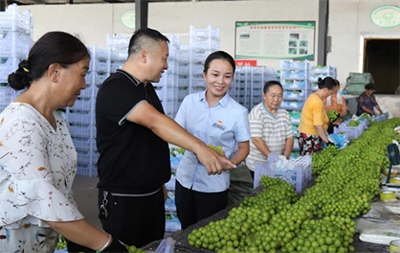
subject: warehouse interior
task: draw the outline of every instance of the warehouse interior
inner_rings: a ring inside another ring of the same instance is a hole
[[[312,37],[314,54],[312,60],[298,61],[290,59],[258,59],[258,66],[237,66],[235,80],[231,88],[231,96],[239,101],[248,98],[246,106],[249,110],[261,101],[261,84],[270,79],[280,80],[282,84],[289,83],[294,84],[290,74],[311,71],[299,78],[305,80],[312,79],[306,89],[284,86],[285,95],[301,96],[307,97],[311,92],[316,90],[316,79],[321,75],[337,78],[343,86],[341,91],[348,102],[349,114],[355,114],[358,94],[346,93],[349,77],[353,74],[371,73],[375,83],[377,101],[385,111],[384,117],[374,118],[378,121],[400,116],[399,90],[400,86],[400,26],[388,28],[379,27],[369,22],[370,14],[374,9],[386,4],[392,6],[395,1],[383,0],[378,3],[373,0],[296,0],[282,0],[284,6],[302,6],[303,9],[289,13],[290,18],[282,17],[273,9],[261,14],[255,11],[257,5],[262,5],[264,11],[267,1],[275,8],[279,8],[279,0],[109,0],[0,0],[0,11],[4,11],[9,5],[16,4],[23,10],[31,10],[37,18],[34,37],[39,37],[46,29],[46,25],[54,29],[56,11],[60,11],[60,27],[76,35],[89,44],[97,56],[107,51],[109,46],[97,46],[98,38],[87,40],[96,36],[105,38],[104,34],[115,36],[131,34],[133,29],[123,25],[122,18],[123,14],[133,10],[136,17],[136,28],[149,26],[160,27],[171,35],[178,35],[190,40],[191,33],[182,28],[183,20],[193,20],[185,16],[196,16],[195,27],[213,32],[218,31],[221,49],[234,55],[237,45],[234,37],[236,21],[256,20],[262,22],[269,19],[283,21],[296,21],[310,20],[315,21],[315,30]],[[88,166],[79,172],[73,186],[75,198],[82,213],[90,222],[100,227],[97,206],[97,153],[94,142],[83,142],[82,138],[96,139],[91,135],[86,136],[74,135],[82,115],[94,112],[93,107],[86,106],[95,98],[96,90],[110,73],[111,60],[104,58],[94,58],[91,74],[87,78],[88,87],[68,113],[67,117],[71,126],[71,136],[81,144],[91,144],[89,152],[91,161]],[[283,103],[293,121],[293,115],[299,118],[303,100],[297,97],[289,99],[285,96]],[[190,74],[182,75],[172,67],[164,74],[165,78],[157,87],[160,91],[167,83],[167,77],[178,77],[174,81],[189,80],[193,67],[203,68],[189,62]],[[166,232],[165,236],[175,236],[179,243],[187,241],[188,231],[180,231],[178,226]],[[301,178],[300,191],[315,183],[311,177],[311,164],[306,176]],[[213,2],[217,5],[210,16],[210,22],[206,19],[199,20],[198,16],[204,16],[209,6],[196,4]],[[182,13],[182,17],[177,15],[178,22],[174,26],[167,12],[173,8]],[[74,19],[82,14],[84,9],[92,5],[101,15],[92,10],[78,22]],[[216,23],[222,10],[231,13],[225,23]],[[362,150],[356,152],[354,163],[363,161]],[[79,22],[95,27],[91,32],[80,27]],[[94,128],[92,113],[84,121]],[[239,17],[231,16],[242,9],[249,12]],[[175,55],[175,44],[171,38],[170,49],[171,55]],[[96,67],[96,63],[107,64],[106,71]],[[356,252],[360,252],[362,242],[356,240]],[[364,253],[377,248],[368,244],[369,249],[362,248]],[[299,158],[297,139],[297,146],[292,158]],[[369,126],[364,128],[357,132],[356,140]],[[175,185],[175,178],[172,176],[168,186]],[[182,245],[176,245],[180,252],[186,252]],[[76,143],[78,153],[87,146],[80,146]],[[364,92],[365,83],[356,83]],[[293,131],[297,133],[298,121],[293,126]],[[226,5],[239,2],[229,10]],[[96,22],[97,15],[102,16],[104,20]],[[365,145],[368,151],[373,153],[371,145]],[[249,9],[243,9],[247,2],[251,2]],[[260,77],[259,70],[263,71],[259,80],[254,81],[255,77]],[[180,62],[175,62],[169,66],[179,66]],[[205,222],[201,222],[195,226],[206,226]],[[348,24],[348,29],[343,29],[343,24]],[[220,216],[227,216],[226,209]],[[65,25],[69,17],[71,25]],[[191,90],[188,84],[183,89]],[[308,4],[312,7],[307,13]],[[210,23],[217,24],[212,26],[206,26]],[[328,160],[335,160],[333,155]],[[171,193],[169,199],[175,198]],[[353,164],[353,160],[349,160],[349,164]],[[373,162],[371,156],[368,161]],[[347,8],[345,2],[351,7]],[[76,6],[83,8],[71,8]],[[49,15],[45,17],[47,11]]]

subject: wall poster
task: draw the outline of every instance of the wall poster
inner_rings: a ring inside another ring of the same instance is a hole
[[[251,21],[247,22],[236,22],[235,37],[235,59],[282,59],[305,60],[314,60],[315,23],[315,21],[275,21],[271,22],[267,21],[263,22],[264,21]]]

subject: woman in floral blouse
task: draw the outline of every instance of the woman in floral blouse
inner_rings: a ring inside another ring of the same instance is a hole
[[[110,235],[90,224],[78,210],[72,194],[72,185],[77,169],[77,155],[66,122],[55,110],[60,107],[73,106],[82,89],[86,88],[85,76],[89,68],[90,54],[84,44],[74,36],[63,32],[49,32],[41,37],[31,48],[28,59],[21,62],[17,70],[8,77],[9,85],[16,90],[27,89],[0,113],[0,252],[53,252],[57,243],[59,233],[69,240],[94,250],[106,252],[128,252],[124,246]]]

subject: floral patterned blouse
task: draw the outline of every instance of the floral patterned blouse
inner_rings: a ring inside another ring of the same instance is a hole
[[[38,252],[53,252],[57,241],[57,233],[43,221],[72,221],[84,218],[78,210],[72,192],[72,185],[77,169],[77,154],[66,123],[62,116],[54,111],[54,116],[56,120],[56,131],[37,110],[28,104],[22,103],[12,103],[0,113],[0,253],[7,252],[19,253]]]

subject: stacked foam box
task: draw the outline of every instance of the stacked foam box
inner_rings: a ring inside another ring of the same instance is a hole
[[[250,104],[251,82],[251,67],[249,66],[239,66],[241,67],[236,67],[236,69],[234,79],[231,85],[230,91],[230,95],[239,103],[250,110],[249,106]]]
[[[211,25],[210,25],[205,28],[196,29],[196,28],[190,25],[189,42],[189,93],[192,93],[202,91],[206,88],[204,79],[203,77],[204,63],[208,55],[213,52],[219,50],[220,46],[220,29],[213,29]]]
[[[168,197],[165,203],[166,226],[165,227],[166,232],[171,233],[181,229],[181,223],[177,217],[175,201],[175,185],[176,181],[175,176],[176,170],[183,155],[182,153],[178,152],[179,147],[170,144],[170,150],[171,170],[172,174],[169,183],[168,181],[165,185],[167,192]]]
[[[0,112],[21,92],[16,92],[12,89],[8,87],[8,75],[16,70],[20,61],[27,59],[30,49],[33,44],[32,36],[33,30],[33,18],[32,14],[28,9],[20,14],[17,4],[13,4],[8,6],[4,12],[0,12]]]
[[[178,109],[185,96],[189,94],[190,74],[190,46],[187,44],[180,44],[179,49],[179,55],[178,76]]]
[[[162,77],[158,83],[152,83],[160,100],[163,106],[164,111],[167,116],[174,118],[177,111],[179,107],[178,95],[179,87],[178,83],[179,81],[179,60],[180,40],[180,36],[175,34],[166,34],[166,36],[169,40],[169,46],[168,69],[163,73]]]
[[[309,74],[310,72],[309,79],[312,91],[316,91],[318,88],[318,80],[319,78],[323,79],[328,76],[334,78],[335,80],[337,75],[337,71],[336,67],[330,66],[311,66],[310,69]]]
[[[109,63],[107,72],[108,74],[115,73],[117,69],[123,68],[122,67],[128,56],[128,49],[130,37],[118,34],[112,34],[114,35],[107,34],[107,43],[108,57]]]
[[[229,92],[232,98],[233,98],[238,102],[245,107],[250,111],[253,107],[263,101],[263,96],[262,98],[264,84],[268,81],[273,80],[277,80],[278,78],[275,70],[264,66],[237,66],[236,69],[234,79],[231,85],[231,88]]]
[[[70,132],[78,154],[78,175],[92,177],[97,176],[97,163],[99,155],[97,150],[96,141],[95,112],[95,108],[96,98],[99,87],[109,75],[107,73],[109,65],[108,56],[108,50],[99,48],[95,46],[90,47],[91,59],[89,70],[86,76],[87,89],[81,91],[80,97],[75,102],[73,107],[68,108],[67,115],[67,120],[69,124]]]
[[[300,113],[305,101],[311,92],[309,78],[309,61],[302,61],[284,60],[281,61],[280,80],[282,85],[284,89],[283,98],[281,105],[282,108],[287,110],[291,116],[293,127],[296,131],[300,120]],[[292,156],[297,158],[299,149],[297,135],[295,135],[295,138]]]

